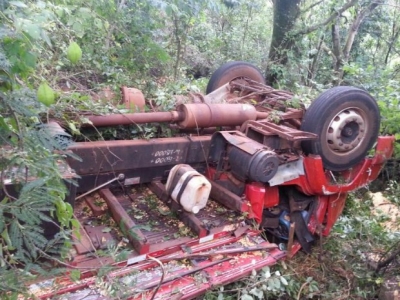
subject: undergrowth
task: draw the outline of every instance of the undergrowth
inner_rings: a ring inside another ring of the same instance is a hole
[[[208,300],[233,299],[249,300],[256,299],[377,299],[382,283],[388,278],[395,276],[399,280],[400,274],[398,261],[394,260],[388,267],[379,271],[376,270],[378,264],[388,258],[393,251],[400,246],[400,232],[393,232],[382,226],[383,217],[374,215],[372,211],[373,204],[369,193],[353,193],[348,196],[344,212],[333,228],[329,236],[315,242],[312,254],[308,255],[303,252],[297,253],[293,258],[270,268],[265,268],[245,279],[207,293],[204,299]],[[390,190],[391,194],[397,190]]]
[[[0,99],[1,187],[4,193],[0,199],[0,298],[4,299],[28,292],[23,282],[51,269],[60,273],[50,263],[42,264],[49,254],[57,256],[61,246],[69,242],[69,229],[73,222],[72,207],[63,201],[67,192],[58,164],[65,158],[65,146],[51,140],[44,124],[50,118],[56,118],[71,134],[90,140],[100,137],[106,139],[123,139],[134,134],[145,139],[172,135],[170,131],[154,125],[127,127],[122,130],[105,128],[90,135],[82,135],[79,126],[87,121],[85,114],[123,112],[116,102],[93,102],[92,95],[106,85],[116,92],[121,85],[136,86],[144,91],[149,105],[148,109],[171,110],[176,102],[172,96],[205,90],[206,78],[201,78],[194,84],[182,77],[194,70],[198,61],[210,70],[228,60],[252,60],[265,66],[265,46],[268,42],[265,19],[271,19],[272,14],[252,14],[257,7],[251,6],[262,1],[244,1],[240,6],[234,1],[222,1],[216,10],[209,6],[208,17],[202,13],[195,15],[185,1],[178,1],[177,7],[165,1],[130,1],[124,9],[121,1],[110,9],[112,1],[89,1],[83,5],[77,1],[7,1],[0,1]],[[398,271],[390,266],[379,272],[375,272],[376,265],[390,255],[392,247],[400,241],[399,233],[388,232],[380,223],[386,219],[371,213],[371,198],[354,194],[348,199],[345,211],[328,237],[315,243],[311,256],[300,252],[292,259],[271,268],[266,268],[237,283],[209,292],[204,299],[372,299],[376,297],[383,281],[387,276],[398,275]],[[383,118],[382,133],[399,135],[397,65],[380,76],[375,75],[377,67],[359,71],[363,78],[348,78],[373,92],[378,98]],[[37,101],[34,90],[43,81],[47,81],[57,93],[56,104],[46,108]],[[72,40],[78,41],[83,49],[82,63],[74,66],[68,62],[63,51]],[[330,83],[322,81],[311,88],[300,83],[293,87],[307,100],[315,99],[316,93]],[[62,231],[51,241],[47,241],[40,226],[42,222],[54,222],[56,216]],[[399,184],[392,181],[388,186],[389,198],[397,205]],[[320,78],[329,78],[331,70],[327,59],[320,61],[322,74]],[[18,183],[19,197],[8,191],[6,182]],[[308,53],[299,64],[299,70],[310,63]],[[314,48],[311,42],[301,51],[307,53]],[[286,77],[291,78],[290,68],[282,71]],[[28,181],[28,173],[38,179]],[[214,22],[220,30],[211,30]],[[210,6],[214,2],[198,1]],[[347,67],[349,75],[356,69]],[[155,3],[165,4],[159,10]],[[260,12],[272,10],[265,6]],[[254,23],[243,27],[244,21]],[[383,26],[391,22],[376,22]],[[363,58],[363,64],[371,64]]]

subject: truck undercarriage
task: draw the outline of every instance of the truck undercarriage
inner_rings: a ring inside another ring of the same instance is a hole
[[[348,193],[366,185],[377,177],[386,160],[392,155],[394,138],[389,136],[378,136],[379,124],[379,111],[373,98],[360,89],[349,87],[336,87],[325,92],[308,107],[295,105],[290,93],[273,89],[251,78],[255,69],[243,69],[240,77],[235,68],[241,64],[224,66],[211,79],[213,90],[206,96],[195,94],[171,112],[137,113],[100,116],[87,116],[91,126],[99,127],[156,122],[166,122],[183,131],[194,131],[177,137],[153,139],[83,142],[74,143],[67,149],[81,160],[70,159],[64,171],[67,177],[78,175],[78,186],[72,186],[67,200],[74,208],[74,214],[81,224],[80,233],[74,237],[74,249],[68,264],[70,271],[79,270],[79,278],[71,279],[71,274],[55,278],[30,283],[30,290],[40,299],[56,298],[65,299],[109,299],[103,287],[113,283],[119,287],[115,298],[142,299],[191,299],[204,293],[209,289],[235,281],[278,261],[292,256],[301,249],[311,253],[313,243],[323,236],[327,236],[343,210]],[[68,135],[55,122],[56,134],[62,138]],[[139,105],[140,99],[133,98],[129,104]],[[106,248],[112,255],[98,256]],[[368,156],[371,147],[375,152]],[[102,269],[108,270],[101,276]]]

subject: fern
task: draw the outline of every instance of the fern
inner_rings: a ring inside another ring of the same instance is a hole
[[[11,270],[5,267],[0,267],[0,294],[1,299],[17,299],[18,294],[26,299],[30,298],[29,297],[28,292],[26,288],[21,284],[21,280],[23,282],[29,278],[18,270]],[[3,293],[1,291],[8,291]]]
[[[9,72],[11,67],[11,63],[10,62],[7,58],[5,54],[4,50],[0,45],[0,70],[2,70],[6,72]]]
[[[22,117],[28,118],[33,117],[37,117],[37,113],[40,109],[42,105],[37,101],[35,93],[31,90],[26,88],[15,90],[5,95],[4,103],[6,102],[10,110],[16,113]]]
[[[14,219],[9,227],[9,236],[13,247],[17,249],[17,253],[24,250],[22,248],[23,242],[22,233],[20,229],[20,227],[23,225],[20,225],[18,220]]]
[[[59,212],[56,205],[65,199],[67,192],[64,182],[62,170],[64,156],[70,155],[65,151],[71,142],[70,137],[62,132],[53,132],[49,125],[41,123],[41,117],[47,113],[47,108],[36,99],[36,93],[32,90],[17,83],[27,79],[33,70],[29,64],[14,66],[10,61],[18,61],[18,55],[28,56],[32,55],[31,51],[32,41],[16,34],[9,29],[0,25],[0,145],[0,208],[0,298],[5,299],[14,295],[28,295],[24,283],[24,278],[28,279],[33,273],[37,275],[50,275],[50,265],[43,262],[42,258],[49,258],[48,252],[54,255],[60,253],[65,245],[70,239],[70,230],[66,227],[70,221],[64,212]],[[45,224],[61,231],[49,241],[48,231]],[[57,218],[61,213],[63,218],[59,225]]]

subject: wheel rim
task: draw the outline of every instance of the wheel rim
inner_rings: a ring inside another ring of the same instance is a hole
[[[348,154],[357,150],[357,149],[362,143],[365,137],[366,130],[368,126],[367,118],[362,110],[355,108],[348,108],[341,111],[334,116],[331,121],[327,129],[326,138],[327,144],[329,149],[334,152],[342,154]]]

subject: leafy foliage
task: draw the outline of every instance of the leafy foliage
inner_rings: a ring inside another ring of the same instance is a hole
[[[30,22],[20,24],[14,22],[16,30],[12,30],[7,21],[1,27],[0,54],[1,62],[0,71],[1,76],[0,107],[0,136],[1,150],[0,163],[1,167],[0,220],[0,295],[7,297],[26,292],[23,285],[19,284],[22,278],[28,279],[34,275],[46,272],[38,262],[42,257],[49,257],[47,253],[55,253],[64,243],[69,241],[68,231],[70,227],[73,214],[71,205],[65,201],[68,192],[64,184],[63,158],[66,145],[56,140],[48,125],[41,124],[39,113],[46,113],[47,108],[37,101],[35,93],[22,80],[27,80],[33,73],[36,63],[36,57],[33,46],[34,40],[46,36],[38,34],[39,27],[31,26]],[[18,2],[10,2],[14,7],[16,16],[20,9],[26,8],[25,4]]]
[[[254,271],[251,276],[241,281],[210,292],[204,298],[208,300],[223,299],[336,299],[344,297],[351,299],[376,299],[383,280],[388,274],[375,272],[374,266],[388,257],[392,248],[400,243],[400,236],[398,232],[394,232],[383,226],[385,219],[372,213],[372,202],[369,193],[363,193],[358,192],[349,196],[343,214],[335,225],[330,235],[316,242],[311,255],[300,252],[290,259],[270,268],[264,268],[258,273]],[[394,184],[388,190],[390,199],[397,201],[398,185]],[[392,272],[387,272],[398,276],[398,270],[395,266]]]
[[[258,0],[222,1],[165,0],[111,1],[43,0],[29,1],[0,1],[0,142],[2,146],[0,158],[2,193],[0,203],[0,295],[6,297],[4,291],[23,291],[17,277],[24,276],[29,279],[40,273],[38,261],[48,253],[57,253],[59,246],[69,242],[68,229],[73,222],[72,209],[64,200],[68,192],[64,184],[62,164],[70,138],[55,136],[46,123],[51,117],[59,120],[75,138],[89,140],[94,137],[111,139],[130,138],[149,138],[172,135],[171,129],[153,124],[120,128],[107,128],[93,133],[83,132],[78,125],[89,121],[81,115],[87,112],[105,113],[126,111],[115,100],[96,98],[105,86],[116,92],[122,84],[143,89],[149,105],[161,110],[170,110],[177,104],[173,96],[205,90],[208,74],[228,60],[242,60],[252,62],[264,70],[268,64],[267,60],[273,25],[273,11],[271,1]],[[322,90],[337,84],[356,85],[369,91],[378,101],[382,116],[381,133],[399,135],[399,25],[398,0],[377,7],[362,21],[347,57],[343,55],[352,24],[365,8],[381,1],[352,1],[340,0],[318,1],[307,0],[300,3],[300,13],[292,30],[285,37],[294,39],[294,45],[289,49],[276,49],[289,58],[287,65],[270,65],[272,71],[280,74],[279,88],[292,90],[300,100],[311,102]],[[326,290],[326,297],[334,295],[334,289],[344,287],[348,281],[338,278],[338,284],[317,282],[318,275],[288,271],[281,266],[279,272],[263,270],[240,284],[236,293],[244,299],[264,295],[277,297],[285,293],[291,297],[316,297]],[[378,223],[367,219],[366,207],[350,202],[347,215],[340,220],[333,236],[325,245],[336,259],[343,255],[355,265],[345,265],[345,270],[352,268],[358,277],[364,272],[363,264],[348,247],[355,248],[360,238],[365,239],[360,248],[368,252],[368,245],[387,244],[391,241],[390,234],[382,234]],[[48,108],[37,101],[35,90],[41,82],[46,82],[56,93],[56,103]],[[369,297],[375,293],[366,286],[378,287],[368,272],[364,281],[357,277],[358,297]],[[66,50],[71,43],[77,43],[82,48],[82,58],[74,65],[68,60]],[[41,225],[44,221],[53,224],[56,220],[62,232],[49,242]],[[227,296],[227,288],[211,293],[210,297],[219,298]],[[354,218],[352,205],[362,210],[365,215]],[[14,183],[17,189],[11,192],[6,183]],[[400,155],[398,142],[396,156]],[[336,251],[345,248],[345,254]],[[354,5],[343,9],[349,3]]]

